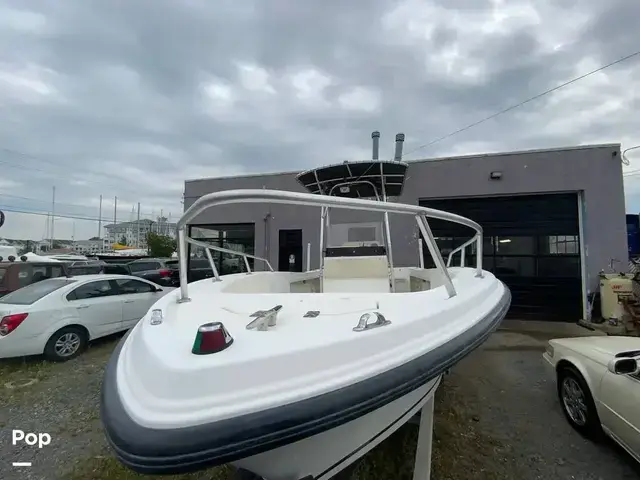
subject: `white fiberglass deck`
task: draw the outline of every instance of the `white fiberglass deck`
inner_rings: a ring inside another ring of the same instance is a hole
[[[475,269],[453,267],[448,270],[458,295],[450,297],[439,279],[437,271],[414,268],[397,268],[394,274],[398,288],[396,293],[291,293],[297,291],[311,291],[319,273],[258,272],[228,275],[221,281],[203,280],[189,285],[190,302],[178,303],[179,290],[164,296],[153,308],[163,310],[164,320],[161,325],[150,325],[148,314],[133,330],[123,348],[118,365],[118,389],[128,412],[136,422],[148,427],[171,428],[205,423],[286,404],[340,388],[399,366],[449,341],[481,320],[498,304],[505,291],[505,286],[487,271],[479,278]],[[211,355],[192,355],[191,350],[198,327],[204,323],[221,321],[234,339],[234,343],[227,349]],[[281,304],[276,326],[265,331],[247,330],[246,326],[253,318],[249,316],[257,310],[267,310]],[[377,311],[391,321],[389,325],[361,332],[352,331],[363,313]],[[316,318],[302,317],[307,311],[320,311]]]

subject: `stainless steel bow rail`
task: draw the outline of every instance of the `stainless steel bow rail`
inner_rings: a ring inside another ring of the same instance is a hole
[[[443,211],[415,205],[313,194],[261,189],[241,189],[216,192],[202,196],[189,207],[177,223],[180,288],[180,297],[178,302],[188,302],[187,267],[187,243],[204,247],[214,273],[215,279],[219,281],[219,276],[211,255],[210,250],[218,251],[244,257],[246,267],[250,273],[248,258],[264,261],[271,270],[273,269],[267,259],[215,246],[189,238],[186,233],[187,225],[198,215],[208,209],[218,205],[245,203],[270,203],[320,207],[323,211],[333,208],[413,215],[438,270],[442,273],[446,290],[450,297],[456,296],[456,292],[447,269],[454,252],[461,251],[476,241],[476,276],[482,277],[482,227],[474,221],[458,215]],[[475,230],[476,235],[451,253],[446,265],[440,253],[427,219],[428,217],[449,221],[467,226]],[[391,249],[389,244],[387,255]]]
[[[270,271],[274,271],[273,267],[267,259],[238,251],[215,246],[205,242],[196,240],[186,237],[186,241],[191,244],[204,248],[206,254],[213,271],[215,281],[221,281],[221,279],[210,252],[215,251],[243,257],[247,273],[251,273],[251,269],[248,258],[265,262]]]
[[[482,244],[482,234],[476,234],[476,235],[455,249],[450,252],[447,261],[447,267],[449,267],[453,258],[453,255],[460,251],[461,257],[460,266],[463,267],[465,266],[465,256],[466,248],[470,246],[475,242]],[[482,253],[480,250],[480,256]]]

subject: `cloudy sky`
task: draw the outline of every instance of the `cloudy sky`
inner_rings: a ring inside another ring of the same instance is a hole
[[[118,197],[117,220],[133,220],[132,209],[139,201],[144,219],[164,213],[179,217],[184,179],[197,177],[298,169],[346,159],[370,158],[370,131],[381,130],[381,155],[392,156],[394,133],[405,132],[407,152],[527,98],[640,49],[640,3],[629,0],[370,0],[366,1],[303,0],[0,0],[0,207],[8,216],[0,237],[41,239],[45,233],[45,216],[10,211],[46,212],[51,209],[52,189],[56,186],[56,213],[88,219],[57,219],[54,236],[84,238],[98,234],[99,195],[103,194],[103,217],[113,220],[114,196]],[[640,60],[640,55],[481,125],[410,154],[408,159],[497,151],[615,142],[626,148],[640,144]],[[640,212],[640,175],[630,174],[625,181],[628,209]],[[640,149],[629,153],[629,172],[640,169]]]

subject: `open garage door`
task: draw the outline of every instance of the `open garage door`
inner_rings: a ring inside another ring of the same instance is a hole
[[[483,256],[483,268],[492,272],[510,287],[512,294],[512,305],[507,318],[574,322],[582,317],[582,286],[577,193],[538,195],[421,200],[419,205],[452,212],[469,218],[479,223],[484,229]],[[431,218],[430,224],[445,260],[451,251],[473,235],[473,231],[467,227]],[[475,249],[468,248],[466,256],[467,262],[475,262]],[[426,248],[425,249],[425,265],[433,265]],[[460,264],[457,255],[452,264]]]

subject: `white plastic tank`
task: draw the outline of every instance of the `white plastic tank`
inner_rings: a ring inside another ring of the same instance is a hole
[[[616,319],[621,320],[624,311],[620,302],[621,297],[633,297],[633,274],[616,273],[606,274],[602,273],[600,276],[601,313],[603,320]]]

